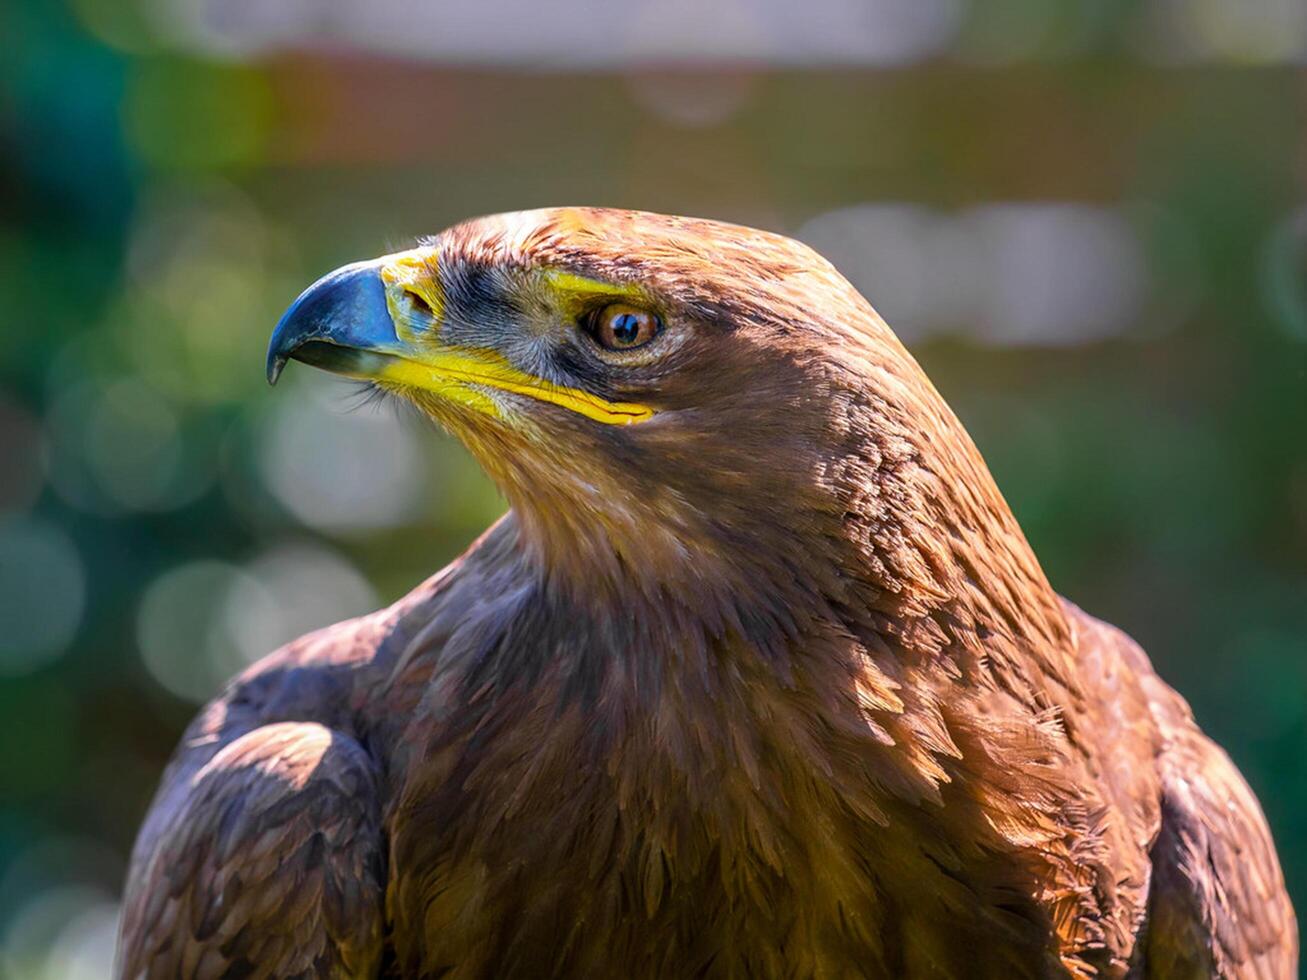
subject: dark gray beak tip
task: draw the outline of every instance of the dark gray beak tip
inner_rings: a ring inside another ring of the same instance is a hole
[[[288,360],[286,356],[273,351],[269,353],[266,366],[266,375],[269,386],[275,386]]]

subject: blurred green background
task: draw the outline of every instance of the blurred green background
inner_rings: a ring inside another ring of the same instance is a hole
[[[569,202],[618,205],[731,219],[800,236],[833,258],[896,326],[974,434],[1058,590],[1133,634],[1247,774],[1269,814],[1298,906],[1307,907],[1307,219],[1304,197],[1307,6],[1302,1],[842,0],[647,3],[459,4],[74,0],[67,4],[0,6],[0,652],[0,976],[61,979],[105,976],[125,856],[164,762],[187,719],[237,669],[302,631],[391,602],[458,552],[504,505],[459,447],[442,435],[360,404],[349,387],[295,368],[274,392],[263,381],[264,343],[280,311],[316,275],[479,213]]]

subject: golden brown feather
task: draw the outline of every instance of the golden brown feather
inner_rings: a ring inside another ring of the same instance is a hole
[[[120,975],[217,975],[236,962],[261,975],[748,977],[1293,977],[1297,932],[1266,825],[1248,788],[1131,641],[1055,595],[964,429],[873,309],[822,258],[787,238],[712,222],[597,209],[555,209],[471,221],[376,267],[395,336],[364,356],[287,343],[283,354],[372,377],[455,432],[506,493],[513,510],[459,560],[386,611],[303,638],[239,677],[190,729],[140,836],[128,886]],[[644,353],[613,355],[590,345],[576,310],[615,299],[654,311],[666,328]],[[468,353],[506,365],[489,381],[452,380],[447,366]],[[303,336],[345,343],[326,319]],[[595,422],[636,410],[649,413],[638,425]]]

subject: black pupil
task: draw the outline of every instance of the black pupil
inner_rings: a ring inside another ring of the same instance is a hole
[[[639,337],[641,326],[641,317],[635,313],[624,312],[615,316],[611,322],[611,331],[615,343],[625,346],[635,343]]]

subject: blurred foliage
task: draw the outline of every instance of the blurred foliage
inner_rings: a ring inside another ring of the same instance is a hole
[[[597,203],[720,217],[802,234],[817,216],[866,201],[912,202],[929,211],[892,212],[915,228],[928,213],[941,242],[992,220],[986,202],[1075,201],[1112,215],[1111,234],[1128,235],[1142,293],[1110,330],[1006,346],[972,327],[966,307],[909,337],[924,366],[970,427],[1059,591],[1134,635],[1243,769],[1265,803],[1299,907],[1307,900],[1307,444],[1307,211],[1302,211],[1303,79],[1297,67],[1144,66],[1122,39],[1131,4],[1071,8],[1018,0],[979,5],[948,56],[890,71],[581,74],[447,69],[350,53],[275,55],[240,64],[190,54],[156,34],[142,6],[78,0],[67,7],[17,4],[0,10],[8,52],[0,62],[0,853],[0,976],[101,976],[126,854],[163,764],[195,707],[241,666],[297,633],[393,600],[450,559],[503,508],[494,490],[455,444],[431,429],[364,408],[348,386],[293,369],[274,393],[262,383],[264,342],[282,307],[319,272],[386,251],[471,214],[558,203]],[[894,318],[896,278],[870,296]],[[1275,39],[1238,35],[1238,51]]]

